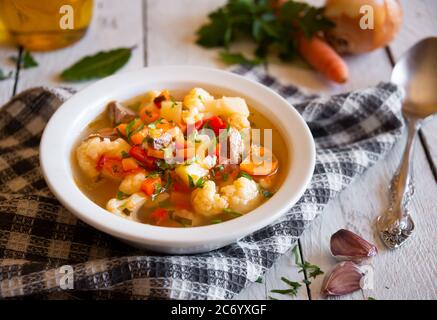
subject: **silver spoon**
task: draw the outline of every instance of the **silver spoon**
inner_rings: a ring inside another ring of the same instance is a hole
[[[390,204],[388,210],[377,219],[377,229],[383,241],[388,248],[393,249],[398,248],[410,237],[415,227],[409,211],[409,206],[414,190],[413,182],[409,175],[412,171],[412,164],[415,140],[418,131],[425,120],[437,113],[437,37],[432,37],[421,41],[411,48],[399,61],[392,72],[391,81],[404,88],[406,95],[402,109],[402,113],[407,123],[408,134],[407,142],[401,163],[391,182],[390,191]]]

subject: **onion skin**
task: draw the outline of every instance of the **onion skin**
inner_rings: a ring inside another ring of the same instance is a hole
[[[337,52],[344,54],[348,53],[355,54],[369,52],[384,46],[391,42],[399,30],[403,19],[403,12],[399,0],[327,0],[325,11],[325,16],[337,25],[325,33],[327,39]],[[362,5],[372,5],[374,14],[374,29],[360,29],[360,20],[362,16],[360,9]]]

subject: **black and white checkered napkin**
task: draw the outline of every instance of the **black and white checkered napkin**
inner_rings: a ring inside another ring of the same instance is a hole
[[[395,143],[402,127],[400,109],[402,94],[396,86],[385,82],[371,88],[324,98],[303,93],[295,87],[282,85],[259,69],[239,67],[235,72],[260,82],[278,92],[297,108],[309,125],[316,141],[317,159],[314,176],[309,187],[298,203],[278,221],[226,247],[209,253],[187,256],[170,256],[135,249],[83,223],[61,206],[48,189],[40,172],[38,154],[40,137],[47,121],[59,105],[72,94],[68,90],[37,88],[26,91],[15,97],[0,110],[0,298],[29,296],[41,298],[61,297],[68,298],[117,298],[230,299],[265,272],[283,254],[289,249],[309,224],[340,191],[384,155]],[[60,288],[61,275],[60,268],[63,264],[73,267],[74,290],[64,290]]]

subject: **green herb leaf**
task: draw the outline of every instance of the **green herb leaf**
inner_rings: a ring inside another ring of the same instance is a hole
[[[378,300],[375,298],[370,296],[366,299],[369,300]]]
[[[27,69],[37,67],[38,65],[37,61],[34,58],[29,51],[25,51],[21,57],[20,65],[23,69]],[[10,60],[16,63],[19,57],[13,56],[9,58],[11,59]]]
[[[224,51],[223,51],[221,52],[220,52],[219,56],[222,61],[227,64],[239,64],[252,65],[256,65],[260,64],[264,61],[263,60],[259,58],[252,59],[246,58],[243,54],[239,53],[232,53]]]
[[[22,58],[22,67],[25,69],[34,68],[32,67],[37,67],[38,65],[37,61],[34,58],[28,51],[25,51]]]
[[[315,278],[320,275],[323,275],[324,273],[320,268],[319,266],[315,265],[312,264],[306,261],[303,262],[305,263],[297,263],[297,264],[300,268],[299,273],[304,272],[306,272],[309,278]]]
[[[134,124],[136,123],[137,119],[136,117],[135,119],[131,120],[127,125],[125,130],[128,141],[130,140],[131,132],[131,130]]]
[[[236,53],[221,52],[220,56],[225,62],[230,63],[254,64],[265,60],[269,52],[276,52],[281,60],[287,61],[296,58],[298,54],[296,43],[296,35],[302,33],[309,37],[319,32],[332,27],[333,23],[323,16],[323,8],[317,8],[301,2],[292,0],[285,1],[279,8],[272,6],[273,1],[263,0],[259,1],[251,0],[229,0],[226,4],[209,15],[209,21],[197,31],[197,44],[207,48],[216,47],[228,48],[233,43],[242,39],[248,39],[256,44],[256,49],[254,53],[257,59],[249,60],[243,55]]]
[[[129,153],[123,150],[121,153],[121,155],[123,159],[128,158],[130,157]]]
[[[263,283],[263,279],[261,276],[259,277],[254,281],[258,283]]]
[[[302,286],[300,283],[292,281],[284,277],[281,277],[281,280],[291,287],[289,288],[291,289],[279,289],[271,290],[272,293],[276,293],[293,296],[296,296],[300,287]]]
[[[126,194],[121,191],[118,191],[116,195],[116,199],[119,200],[121,200],[125,198]]]
[[[301,262],[299,261],[300,259],[300,255],[298,249],[298,245],[296,245],[296,247],[295,245],[291,251],[293,256],[294,256],[295,264],[297,265]]]
[[[87,56],[81,59],[77,62],[61,73],[61,78],[66,81],[72,82],[83,81],[93,79],[106,77],[114,73],[126,64],[129,59],[130,60],[132,48],[120,48],[107,51],[101,51],[94,55]]]
[[[193,179],[190,174],[189,176],[188,174],[188,180],[190,188],[194,188],[195,186]]]
[[[240,171],[238,177],[243,177],[249,180],[253,180],[253,177],[247,173],[243,171]]]

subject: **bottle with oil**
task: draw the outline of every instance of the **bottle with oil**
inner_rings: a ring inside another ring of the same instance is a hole
[[[29,51],[43,51],[52,50],[68,46],[82,38],[86,32],[92,17],[93,5],[93,0],[0,0],[0,18],[8,31],[10,36],[20,45]]]

